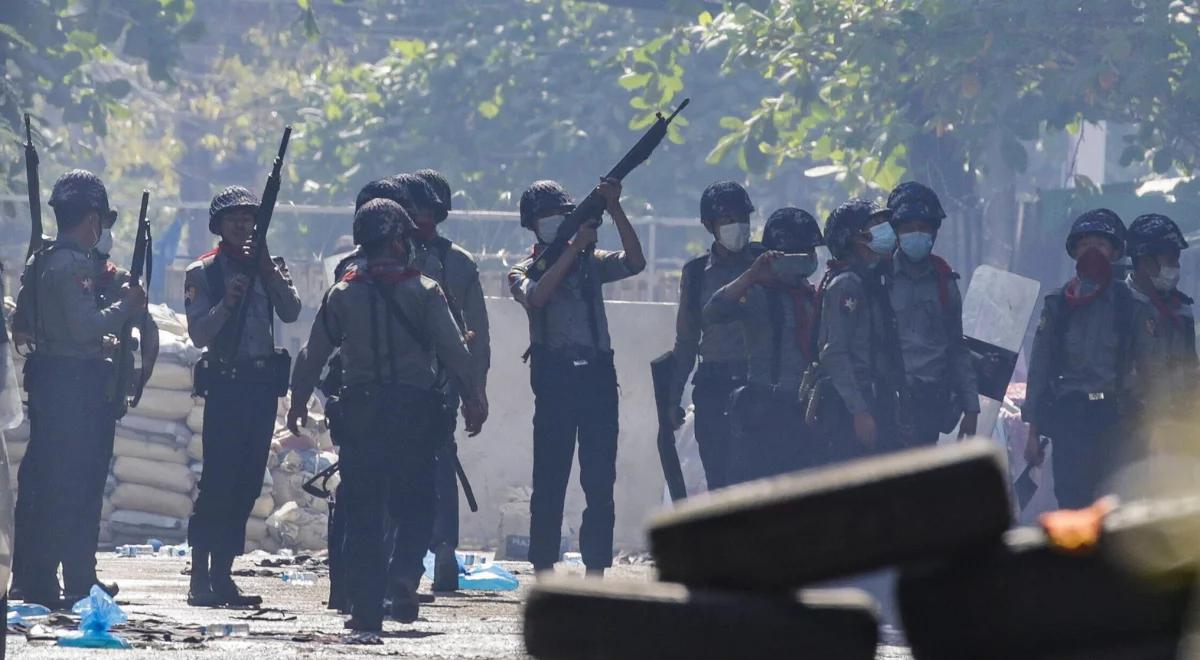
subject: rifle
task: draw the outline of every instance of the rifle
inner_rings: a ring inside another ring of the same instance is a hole
[[[540,255],[528,272],[528,276],[535,281],[539,280],[549,268],[564,252],[569,241],[584,224],[591,223],[597,225],[602,221],[602,215],[606,207],[606,200],[594,189],[585,199],[574,208],[560,226],[554,239]],[[633,170],[647,160],[667,134],[668,126],[683,109],[690,103],[690,99],[685,99],[671,115],[664,118],[661,112],[657,114],[657,119],[647,132],[607,175],[607,178],[621,181]]]
[[[30,115],[26,113],[24,117],[27,139],[25,146],[25,156],[28,193],[31,221],[30,239],[26,257],[26,262],[37,251],[41,248],[44,241],[41,211],[40,197],[39,158],[37,150],[32,141],[32,136]]]
[[[328,481],[336,474],[340,471],[340,463],[333,463],[326,468],[318,472],[302,484],[302,489],[311,496],[320,499],[328,499],[333,493],[328,488]],[[316,484],[320,480],[320,486]]]
[[[258,265],[262,256],[262,251],[277,200],[281,182],[281,170],[293,127],[287,125],[285,129],[271,172],[266,182],[259,206],[256,213],[252,244],[252,251],[248,263],[252,264],[249,270],[246,291],[239,302],[235,318],[235,330],[230,337],[231,344],[227,354],[231,360],[236,355],[246,323],[250,294],[253,290],[259,270]]]
[[[687,491],[675,442],[674,426],[671,419],[672,404],[669,400],[669,392],[675,360],[674,351],[668,351],[651,362],[652,380],[658,419],[657,447],[668,490],[673,501],[677,501],[687,497]]]
[[[114,405],[118,420],[131,407],[135,407],[140,400],[144,385],[144,380],[139,373],[136,385],[132,383],[134,375],[132,330],[137,319],[131,318],[124,323],[119,336],[119,343],[115,360],[115,380],[109,401]],[[137,224],[135,246],[130,271],[130,285],[140,285],[144,273],[149,280],[147,264],[149,258],[151,237],[148,216],[149,191],[143,190]]]

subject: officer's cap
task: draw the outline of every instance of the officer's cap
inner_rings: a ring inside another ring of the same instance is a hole
[[[415,206],[406,188],[396,181],[395,177],[386,177],[369,182],[361,188],[356,197],[355,204],[356,211],[373,199],[387,199],[397,203],[411,216],[415,213]]]
[[[365,246],[392,239],[409,235],[414,229],[413,221],[401,205],[389,199],[375,198],[364,203],[355,213],[353,225],[353,238],[356,245]]]
[[[442,174],[436,170],[432,169],[422,169],[413,173],[427,182],[432,188],[441,202],[440,209],[437,214],[437,221],[440,222],[444,221],[452,209],[452,201],[451,203],[452,192],[448,182]]]
[[[855,198],[843,203],[833,210],[828,216],[825,227],[825,238],[827,246],[834,257],[840,259],[845,257],[848,249],[850,239],[857,234],[865,229],[872,223],[873,219],[879,217],[885,210],[869,200]]]
[[[1076,245],[1081,237],[1087,234],[1095,234],[1104,236],[1112,243],[1117,252],[1123,252],[1125,248],[1126,227],[1118,215],[1105,207],[1086,211],[1074,220],[1066,241],[1066,249],[1069,255],[1073,253]]]
[[[533,183],[522,194],[519,204],[521,226],[530,229],[534,229],[534,222],[539,218],[555,212],[569,213],[575,206],[574,200],[560,183],[550,180],[541,180]]]
[[[226,187],[213,198],[210,204],[210,211],[209,228],[211,233],[220,235],[220,218],[222,214],[237,209],[244,209],[257,210],[260,205],[260,201],[254,193],[244,187],[235,185]]]
[[[825,245],[817,220],[808,212],[794,207],[786,207],[774,211],[769,217],[764,227],[762,244],[768,250],[793,250],[807,251],[819,245]]]
[[[1172,250],[1183,250],[1187,248],[1188,244],[1177,224],[1165,215],[1152,213],[1138,216],[1130,225],[1127,236],[1128,250],[1131,257],[1153,255]]]
[[[110,207],[105,186],[99,177],[87,170],[76,169],[65,173],[56,180],[48,203],[54,209],[61,225],[69,218],[91,211],[97,211],[106,220],[114,219],[115,214]]]
[[[946,215],[935,192],[926,185],[913,181],[900,183],[890,194],[887,201],[887,210],[890,222],[896,224],[911,220],[925,220],[933,223],[935,229],[940,228],[942,221]]]
[[[407,197],[411,199],[417,210],[429,210],[438,215],[442,209],[443,204],[442,200],[432,185],[424,178],[414,174],[402,173],[391,177],[406,191]]]
[[[710,184],[702,193],[700,207],[701,221],[715,221],[731,215],[748,215],[755,210],[750,198],[744,187],[735,181],[721,181]]]

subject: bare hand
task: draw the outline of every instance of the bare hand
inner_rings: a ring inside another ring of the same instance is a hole
[[[590,224],[583,224],[576,233],[571,243],[571,247],[576,250],[584,250],[594,245],[597,239],[597,232],[596,228]]]
[[[1027,463],[1034,466],[1040,466],[1044,462],[1045,454],[1045,450],[1041,443],[1041,441],[1036,424],[1032,423],[1028,425],[1029,432],[1024,452],[1024,456]]]
[[[289,409],[286,418],[287,427],[294,435],[301,436],[300,428],[308,425],[308,412],[306,406],[293,404]]]
[[[464,400],[462,407],[465,429],[469,437],[473,437],[479,434],[488,415],[487,405],[479,398]]]
[[[622,184],[619,180],[601,177],[601,182],[596,189],[599,195],[605,199],[606,203],[606,208],[610,210],[619,207],[622,190]]]
[[[777,251],[767,251],[756,258],[749,270],[749,277],[756,283],[760,283],[769,282],[774,280],[774,276],[771,265],[771,262],[783,254]]]
[[[122,298],[125,304],[131,308],[134,312],[140,312],[145,310],[147,305],[147,295],[143,287],[139,284],[132,284],[128,283],[122,286]]]
[[[231,309],[237,305],[245,294],[248,288],[249,282],[249,278],[242,274],[237,274],[231,279],[222,303],[227,307]]]
[[[876,441],[877,429],[875,420],[870,412],[860,412],[853,415],[853,422],[855,434],[857,438],[864,448],[873,449],[876,445]]]
[[[959,426],[959,431],[958,438],[960,439],[973,436],[977,434],[978,413],[964,413]]]

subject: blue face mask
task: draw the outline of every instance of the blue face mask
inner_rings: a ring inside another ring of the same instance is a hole
[[[896,247],[896,235],[890,223],[884,223],[870,228],[871,239],[869,243],[870,249],[877,254],[884,256],[892,254]]]
[[[935,239],[931,233],[921,232],[911,232],[900,235],[899,240],[900,249],[907,258],[913,261],[920,261],[926,258],[930,253]]]

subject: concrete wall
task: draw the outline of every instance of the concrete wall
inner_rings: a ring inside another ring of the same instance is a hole
[[[461,534],[464,546],[502,547],[505,535],[528,535],[528,495],[532,469],[532,429],[533,399],[529,383],[529,367],[520,360],[528,344],[528,321],[524,310],[510,298],[489,298],[487,303],[492,332],[492,366],[489,381],[490,418],[481,434],[472,439],[459,432],[459,456],[474,487],[481,511],[472,514],[461,500]],[[615,353],[620,393],[620,431],[617,468],[615,545],[621,550],[636,550],[645,548],[644,521],[661,504],[664,483],[655,443],[657,427],[649,367],[650,360],[673,346],[676,305],[660,303],[607,302],[607,310]],[[573,470],[562,531],[572,547],[577,547],[577,534],[583,503],[576,464]]]

